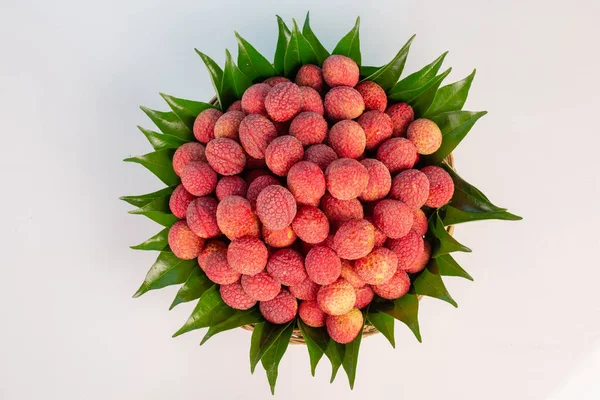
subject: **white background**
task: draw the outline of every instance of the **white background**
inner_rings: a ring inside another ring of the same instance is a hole
[[[600,395],[600,303],[598,299],[599,198],[598,49],[600,9],[597,1],[387,1],[303,1],[289,6],[280,1],[50,1],[0,0],[0,107],[2,207],[0,283],[0,399],[263,399],[271,397],[263,370],[249,375],[249,333],[240,329],[219,335],[200,348],[201,331],[170,339],[194,306],[189,303],[167,311],[177,288],[151,292],[136,300],[130,299],[157,254],[128,249],[160,230],[150,220],[125,214],[130,208],[117,197],[157,190],[162,184],[140,166],[120,162],[125,157],[151,151],[135,125],[152,126],[137,105],[166,110],[158,92],[207,101],[214,93],[194,46],[223,63],[225,47],[235,50],[234,28],[265,54],[273,55],[276,36],[275,13],[301,20],[310,8],[313,28],[330,50],[361,14],[361,45],[365,64],[385,64],[413,33],[417,34],[405,70],[411,73],[449,49],[446,65],[454,67],[448,83],[478,69],[466,109],[491,111],[480,120],[456,153],[458,171],[499,204],[524,217],[523,222],[480,222],[458,227],[456,237],[475,251],[456,256],[476,282],[449,278],[446,282],[460,308],[432,299],[423,299],[420,316],[423,344],[419,344],[405,326],[396,324],[397,349],[393,350],[381,335],[363,340],[355,389],[351,393],[342,371],[334,385],[328,385],[329,365],[325,358],[311,379],[306,347],[292,346],[281,363],[276,397],[288,399],[375,398],[414,399],[597,399]]]

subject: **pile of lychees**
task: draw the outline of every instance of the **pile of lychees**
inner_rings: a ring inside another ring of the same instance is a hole
[[[273,77],[252,86],[224,113],[216,109],[208,109],[198,114],[192,131],[198,142],[184,144],[175,153],[172,166],[183,182],[173,192],[170,202],[172,213],[180,219],[169,231],[168,240],[173,253],[181,259],[196,259],[210,280],[219,285],[223,301],[234,309],[245,310],[259,304],[259,309],[266,320],[277,325],[292,321],[297,313],[307,326],[326,327],[331,338],[340,343],[349,343],[358,335],[363,325],[362,309],[377,295],[385,299],[396,299],[406,294],[410,286],[409,274],[421,271],[430,259],[431,247],[423,238],[427,230],[427,219],[421,207],[439,208],[451,199],[454,189],[453,181],[445,170],[436,166],[413,169],[420,155],[432,154],[441,146],[442,135],[437,125],[429,119],[414,119],[413,109],[406,103],[389,104],[384,90],[374,82],[359,82],[359,67],[351,58],[332,54],[321,67],[305,64],[298,72],[294,83],[283,77]]]

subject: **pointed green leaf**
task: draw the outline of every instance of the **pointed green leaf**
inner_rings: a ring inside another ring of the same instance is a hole
[[[366,77],[371,75],[380,69],[380,67],[372,66],[361,66],[360,69],[360,77],[364,80]]]
[[[476,70],[474,70],[471,74],[462,80],[445,86],[440,88],[437,92],[433,102],[424,115],[427,118],[444,113],[462,110],[467,98]]]
[[[168,286],[182,283],[187,279],[193,268],[198,268],[197,264],[197,260],[182,260],[178,258],[170,251],[162,251],[153,265],[148,272],[144,281],[133,297],[136,298],[151,290],[158,289]]]
[[[344,358],[345,348],[343,344],[338,343],[331,339],[330,339],[327,346],[325,350],[325,354],[329,359],[332,366],[332,372],[330,382],[331,384],[335,379],[335,378]]]
[[[168,148],[176,149],[188,141],[180,138],[176,136],[165,134],[160,133],[150,130],[148,130],[138,125],[138,129],[145,135],[147,139],[155,150],[170,149]]]
[[[159,129],[162,133],[179,137],[184,140],[193,140],[194,138],[192,130],[179,119],[175,113],[171,112],[166,112],[154,110],[141,106],[141,110],[146,114]]]
[[[214,285],[200,268],[194,268],[184,283],[178,291],[175,298],[170,306],[169,310],[173,309],[178,304],[191,301],[198,299],[209,289]]]
[[[294,320],[287,324],[276,325],[268,322],[263,322],[255,325],[255,327],[251,341],[250,356],[251,372],[254,373],[255,368],[258,363],[265,353],[275,342],[289,326],[294,324]]]
[[[317,64],[317,57],[312,47],[300,31],[295,20],[293,19],[293,24],[291,36],[286,50],[284,64],[284,72],[286,77],[293,79],[296,73],[301,66],[307,64]]]
[[[438,125],[442,133],[443,137],[441,146],[434,154],[424,157],[425,162],[429,164],[436,164],[444,160],[457,146],[464,138],[478,119],[487,114],[486,111],[477,112],[465,111],[453,111],[437,115],[430,118]]]
[[[157,234],[138,245],[129,247],[136,250],[154,250],[161,251],[168,246],[168,234],[169,228],[165,228]]]
[[[438,89],[442,82],[447,76],[451,72],[452,68],[448,68],[446,71],[439,75],[434,78],[427,84],[428,88],[412,100],[408,102],[412,107],[416,116],[422,116],[428,109],[432,103],[438,90]]]
[[[226,59],[221,90],[221,104],[224,109],[228,108],[233,102],[241,98],[246,89],[252,85],[252,80],[247,76],[241,72],[234,62],[229,50],[226,50]]]
[[[393,88],[397,82],[404,68],[411,44],[415,37],[415,35],[413,35],[390,62],[369,75],[362,81],[372,81],[380,85],[386,92]]]
[[[417,294],[436,298],[447,302],[455,307],[459,307],[457,304],[448,292],[443,282],[435,259],[431,259],[426,268],[425,268],[414,281],[413,284],[415,290]]]
[[[329,338],[324,328],[316,328],[308,326],[298,319],[298,323],[303,337],[306,343],[307,349],[308,350],[311,367],[311,372],[312,376],[315,376],[316,367],[327,348]]]
[[[288,45],[291,36],[291,32],[281,17],[277,15],[278,29],[278,38],[276,46],[276,51],[274,57],[274,68],[277,75],[284,75],[285,58]]]
[[[380,312],[373,311],[369,310],[368,315],[368,321],[381,333],[387,338],[393,348],[395,348],[394,325],[395,319],[387,314]]]
[[[203,111],[209,108],[217,108],[208,103],[195,101],[191,100],[183,99],[160,93],[160,94],[180,120],[192,131],[196,117]]]
[[[391,100],[398,101],[408,102],[412,100],[428,88],[426,85],[434,78],[441,67],[442,63],[448,52],[445,52],[435,60],[418,71],[408,76],[397,83],[390,91],[389,96]],[[361,74],[367,76],[362,73],[362,67],[361,69]],[[368,68],[376,68],[374,67],[365,67]],[[365,70],[366,71],[372,72],[369,70]]]
[[[458,209],[452,206],[447,206],[444,217],[444,224],[453,225],[466,222],[482,220],[488,220],[493,219],[498,220],[519,221],[523,218],[519,216],[506,211],[490,212],[481,213],[479,212],[469,212]]]
[[[179,219],[171,213],[169,206],[169,201],[170,195],[158,198],[140,208],[128,212],[131,214],[143,215],[163,226],[169,227],[179,220]]]
[[[436,262],[440,275],[445,276],[452,276],[461,277],[473,281],[473,279],[454,259],[450,254],[445,254],[431,260]]]
[[[170,195],[173,191],[175,187],[166,187],[168,188],[161,189],[155,192],[141,195],[133,196],[124,196],[120,197],[120,199],[134,206],[138,207],[142,207],[156,199],[160,197],[166,196]]]
[[[422,341],[419,328],[418,317],[419,300],[412,287],[409,292],[400,298],[392,301],[384,301],[372,303],[371,308],[375,310],[383,312],[406,324],[420,343]]]
[[[264,319],[257,306],[247,310],[237,310],[227,319],[215,325],[210,326],[209,330],[201,341],[200,345],[204,344],[209,339],[213,336],[219,333],[246,325],[258,323],[264,321]]]
[[[342,365],[348,377],[350,388],[353,389],[355,381],[356,376],[356,372],[361,341],[362,341],[362,333],[364,325],[366,321],[366,316],[363,311],[363,328],[362,326],[360,332],[357,336],[353,341],[345,345],[344,357],[342,363]]]
[[[235,34],[238,44],[238,66],[242,73],[244,74],[253,81],[257,80],[262,80],[275,75],[275,70],[272,64],[249,43],[236,32]]]
[[[219,67],[217,63],[208,56],[196,49],[195,48],[196,53],[200,56],[206,67],[209,73],[216,95],[219,102],[218,106],[219,106],[221,110],[225,109],[222,104],[221,100],[221,90],[223,78],[223,70]]]
[[[360,17],[357,17],[354,27],[340,40],[332,52],[332,54],[338,54],[346,56],[354,60],[360,67],[361,63],[360,40],[359,34],[360,22]]]
[[[435,212],[429,220],[429,232],[434,237],[432,257],[434,258],[444,254],[458,251],[465,252],[471,252],[472,250],[461,244],[451,235],[446,230],[438,212]]]
[[[318,64],[322,65],[324,61],[330,54],[327,50],[321,43],[310,27],[310,19],[309,12],[307,12],[302,32],[303,35],[313,48],[318,60]]]
[[[212,287],[204,292],[185,324],[172,336],[175,337],[190,331],[215,325],[225,320],[235,313],[235,310],[225,304],[221,298],[218,286],[214,285]]]
[[[175,149],[164,149],[140,156],[132,157],[124,159],[125,162],[134,162],[142,165],[155,175],[164,183],[170,186],[177,186],[180,182],[180,178],[175,173],[172,166],[172,160]]]
[[[275,386],[278,374],[278,366],[289,345],[289,342],[294,329],[294,323],[290,322],[282,333],[268,350],[264,354],[261,359],[262,364],[267,376],[271,391],[274,396],[275,393]]]

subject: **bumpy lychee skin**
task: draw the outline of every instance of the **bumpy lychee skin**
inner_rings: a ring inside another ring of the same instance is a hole
[[[413,214],[411,209],[401,201],[389,199],[384,199],[377,203],[373,212],[373,220],[376,226],[390,238],[400,238],[408,234],[411,229],[413,221]]]
[[[323,91],[324,83],[323,76],[321,70],[318,66],[310,64],[302,66],[299,70],[296,76],[295,81],[296,84],[301,87],[303,86],[307,86],[312,88],[319,92]]]
[[[302,143],[293,136],[287,135],[276,137],[271,143],[270,143],[265,152],[265,158],[268,168],[274,173],[279,176],[285,176],[291,167],[299,161],[301,161],[304,155],[304,151]]]
[[[332,196],[340,200],[350,200],[359,196],[367,187],[369,180],[369,175],[367,170],[361,163],[356,160],[347,158],[342,158],[332,162],[327,168],[325,172],[325,176],[328,190]]]
[[[269,301],[261,301],[259,304],[259,308],[261,313],[266,320],[274,324],[283,324],[291,321],[296,317],[298,306],[296,298],[290,294],[288,290],[281,290],[281,292],[273,299]]]
[[[226,285],[220,285],[220,291],[221,297],[226,304],[231,307],[238,310],[246,310],[252,308],[256,303],[256,301],[246,294],[243,289],[239,281],[232,284]]]
[[[307,277],[307,275],[304,264],[304,259],[301,254],[294,250],[289,248],[287,249],[282,249],[277,251],[270,256],[267,265],[267,272],[276,280],[283,285],[290,286],[297,285],[303,282]]]
[[[248,155],[256,159],[264,159],[266,148],[271,141],[277,137],[277,130],[271,121],[262,115],[256,114],[252,114],[245,117],[240,124],[239,131],[239,136],[241,144]]]
[[[418,256],[415,260],[413,264],[409,266],[405,266],[404,269],[407,273],[417,273],[425,269],[431,258],[431,250],[432,252],[431,244],[427,241],[423,240],[423,250]]]
[[[321,287],[317,295],[317,303],[320,309],[329,315],[342,315],[347,313],[353,308],[356,301],[356,296],[354,287],[349,283],[343,279],[339,279],[333,283]]]
[[[365,216],[366,220],[373,224],[374,228],[374,248],[383,247],[387,239],[387,236],[374,224],[372,216]]]
[[[363,112],[365,108],[363,99],[359,92],[352,87],[341,86],[332,88],[325,96],[324,105],[326,115],[333,120],[353,119],[359,117]]]
[[[317,328],[325,326],[326,315],[319,307],[316,301],[304,301],[299,305],[298,312],[301,319],[306,325]]]
[[[253,180],[250,184],[248,188],[246,197],[250,203],[254,210],[256,206],[256,201],[261,191],[267,187],[273,185],[279,185],[280,183],[277,179],[271,175],[262,175]]]
[[[191,194],[180,184],[175,189],[171,195],[169,202],[169,207],[171,211],[176,217],[180,219],[185,218],[186,212],[189,205],[196,197]]]
[[[395,103],[397,104],[390,105],[385,112],[391,117],[393,126],[393,137],[405,137],[409,125],[413,122],[414,118],[414,112],[411,106],[405,103]]]
[[[168,242],[171,249],[175,256],[181,259],[190,260],[197,257],[204,244],[204,240],[193,233],[184,220],[176,222],[170,229],[168,236]]]
[[[350,220],[341,225],[334,237],[334,241],[333,246],[339,257],[348,260],[356,260],[364,257],[371,252],[374,246],[374,225],[363,219],[361,220]]]
[[[360,199],[363,201],[374,201],[382,199],[389,194],[392,183],[392,179],[389,171],[384,164],[377,160],[373,159],[365,159],[360,162],[367,170],[369,178],[367,186],[360,195]]]
[[[290,168],[287,175],[287,186],[299,205],[306,205],[317,206],[322,197],[325,193],[326,189],[326,185],[325,176],[321,169],[314,163],[307,161],[300,161]]]
[[[272,230],[267,227],[263,225],[262,228],[262,235],[265,243],[274,248],[283,248],[291,246],[295,242],[297,237],[290,225],[280,230]]]
[[[366,137],[366,150],[372,150],[378,147],[383,142],[392,137],[393,130],[391,118],[386,114],[380,111],[372,110],[366,112],[359,117],[358,122],[364,130]]]
[[[385,299],[389,299],[391,300],[399,298],[405,295],[409,291],[410,287],[410,279],[406,271],[398,268],[393,276],[388,282],[381,285],[376,285],[372,286],[373,291],[379,296]]]
[[[267,263],[268,255],[268,251],[266,246],[260,239],[249,236],[245,236],[234,240],[229,245],[227,253],[227,260],[232,269],[242,274],[249,275],[254,275],[264,270]]]
[[[429,181],[429,195],[425,204],[427,207],[438,208],[448,203],[451,199],[454,193],[454,183],[451,177],[443,168],[435,166],[429,166],[422,169],[421,172],[425,174]]]
[[[415,169],[411,169],[400,172],[393,180],[390,195],[391,198],[403,201],[407,205],[413,210],[420,209],[425,203],[429,195],[429,181],[426,175],[420,171]]]
[[[211,108],[202,111],[196,118],[194,122],[193,129],[193,133],[195,137],[199,142],[203,143],[207,143],[214,138],[214,127],[217,120],[221,117],[223,113],[217,109]]]
[[[217,183],[217,173],[206,163],[201,161],[197,161],[188,164],[182,171],[181,180],[183,185],[188,192],[195,196],[204,196],[213,192]]]
[[[329,233],[329,221],[323,212],[318,208],[311,206],[302,206],[298,211],[292,223],[292,228],[298,237],[305,242],[312,244],[320,243],[326,239]]]
[[[263,160],[258,160],[248,157],[247,166],[247,170],[245,174],[244,178],[249,185],[257,178],[261,176],[267,175],[271,176],[272,174],[266,167],[266,163],[263,158]],[[259,166],[258,165],[253,167],[255,169],[250,169],[249,165],[252,161],[253,164],[256,161],[261,161],[263,165]]]
[[[271,86],[267,84],[263,83],[259,83],[253,85],[246,90],[242,96],[241,103],[241,108],[244,113],[249,114],[259,114],[264,116],[268,116],[265,106],[265,99],[267,95],[271,90]]]
[[[356,295],[356,301],[354,307],[359,309],[363,309],[371,303],[374,297],[374,293],[370,286],[366,286],[355,289]]]
[[[398,259],[395,253],[387,248],[382,247],[374,250],[371,253],[355,262],[355,268],[358,275],[367,283],[371,285],[379,285],[388,282],[392,277],[398,267]]]
[[[230,105],[226,111],[228,112],[233,111],[242,111],[241,100],[236,100]]]
[[[308,243],[300,240],[299,243],[302,254],[307,255],[308,253],[313,247],[318,246],[324,246],[330,248],[332,248],[333,242],[333,235],[329,234],[325,240],[319,243],[315,244]]]
[[[275,279],[265,272],[261,272],[254,275],[242,275],[241,283],[244,290],[252,299],[259,301],[267,301],[276,297],[281,292],[281,285]]]
[[[427,218],[424,212],[420,209],[414,211],[413,218],[413,225],[411,229],[416,232],[420,236],[424,236],[428,229],[428,223]]]
[[[405,138],[392,138],[383,142],[378,149],[377,152],[376,158],[384,164],[392,174],[394,174],[400,171],[412,168],[416,164],[418,156],[416,148],[412,142]]]
[[[292,120],[289,131],[290,135],[296,137],[302,144],[306,146],[323,142],[327,134],[328,126],[326,121],[321,114],[313,112],[301,112]]]
[[[301,86],[300,89],[302,95],[303,101],[301,112],[314,112],[320,115],[324,115],[324,107],[323,100],[319,94],[316,90],[310,87],[306,86]]]
[[[440,128],[432,121],[421,117],[410,124],[407,131],[407,138],[413,142],[419,154],[426,155],[432,154],[438,150],[442,142],[442,134]]]
[[[308,275],[312,281],[320,285],[326,285],[335,282],[339,277],[341,273],[341,263],[340,259],[332,249],[324,246],[314,246],[308,253],[305,260],[305,267]]]
[[[366,144],[366,138],[365,133],[361,126],[356,122],[352,120],[343,120],[336,123],[330,130],[328,138],[329,143],[340,158],[351,158],[356,159],[360,157],[364,152]]]
[[[324,79],[328,86],[332,87],[341,86],[345,86],[354,87],[358,82],[360,73],[359,68],[356,62],[350,58],[342,55],[330,55],[324,62],[322,71]]]
[[[291,224],[296,214],[297,208],[296,202],[292,194],[284,187],[277,185],[273,185],[267,187],[261,191],[257,198],[256,207],[256,212],[262,223],[271,229],[276,230],[282,229]]]
[[[247,192],[248,185],[244,179],[238,176],[225,176],[220,179],[217,184],[215,191],[218,200],[220,201],[229,196],[235,195],[238,196],[245,197]]]
[[[311,279],[307,277],[304,281],[299,284],[290,286],[289,289],[293,296],[301,300],[309,300],[316,301],[317,294],[320,287],[317,283],[314,283]]]
[[[353,219],[363,219],[364,215],[363,207],[358,199],[344,200],[340,200],[335,198],[328,193],[326,193],[321,200],[320,207],[325,214],[332,225],[339,226],[340,224]]]
[[[205,148],[202,144],[195,142],[190,142],[184,144],[177,149],[174,154],[173,159],[173,168],[177,176],[181,176],[183,170],[185,166],[192,162],[197,161],[207,161],[205,154]]]
[[[217,201],[210,197],[199,197],[190,203],[187,209],[186,218],[188,225],[193,232],[198,236],[206,239],[218,236],[220,232],[216,219]]]
[[[214,130],[214,134],[215,138],[226,138],[236,140],[238,140],[239,136],[239,126],[245,115],[242,111],[228,111],[219,118],[215,124]]]
[[[366,285],[366,283],[358,274],[354,266],[350,261],[346,260],[342,260],[341,278],[345,279],[349,283],[355,288],[360,288]]]
[[[211,256],[208,259],[204,270],[208,278],[213,282],[222,285],[232,284],[238,281],[241,275],[230,267],[227,261],[227,250],[224,249],[220,249],[213,252]]]
[[[358,84],[355,88],[362,96],[364,100],[366,110],[375,110],[383,112],[386,110],[387,104],[387,96],[383,88],[374,82],[369,81],[365,81]]]
[[[227,246],[224,242],[217,240],[210,240],[205,243],[204,248],[200,252],[198,256],[198,263],[200,267],[203,271],[205,270],[211,257],[215,254],[220,251],[227,251]]]
[[[339,158],[338,157],[335,151],[330,147],[324,144],[317,144],[309,147],[305,150],[304,160],[312,162],[316,164],[324,171],[328,167],[330,163]]]
[[[268,85],[272,87],[280,83],[288,82],[292,82],[289,79],[281,76],[276,76],[268,78],[263,82],[263,83]]]
[[[206,155],[209,165],[218,173],[222,175],[229,176],[238,174],[242,172],[246,163],[246,157],[242,148],[238,143],[231,139],[225,138],[216,138],[209,142],[206,147]]]
[[[336,342],[342,344],[346,344],[351,342],[361,333],[363,326],[363,316],[361,312],[358,308],[354,308],[346,314],[339,316],[327,316],[326,323],[327,331],[330,337]]]
[[[396,254],[398,261],[398,267],[404,270],[411,270],[423,252],[424,246],[424,242],[421,236],[418,235],[415,231],[411,230],[407,235],[399,239],[388,239],[387,243],[387,247]]]
[[[269,116],[273,121],[282,122],[290,120],[297,114],[299,113],[303,103],[302,95],[299,88],[296,84],[289,82],[283,82],[272,87],[265,99],[265,107]]]
[[[250,203],[245,199],[239,196],[230,196],[219,202],[216,213],[217,223],[221,232],[227,236],[231,240],[251,234],[256,227],[257,219],[252,210]]]

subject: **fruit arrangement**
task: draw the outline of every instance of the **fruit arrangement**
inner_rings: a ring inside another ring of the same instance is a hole
[[[445,287],[441,276],[455,276],[472,279],[449,254],[455,251],[471,251],[451,236],[451,225],[475,220],[492,219],[516,220],[521,218],[493,205],[484,194],[455,174],[451,153],[484,112],[462,111],[474,75],[445,86],[440,85],[451,69],[438,74],[446,53],[415,73],[400,79],[413,36],[389,63],[377,68],[361,64],[358,21],[330,54],[311,31],[308,14],[302,32],[294,20],[292,30],[278,17],[279,33],[274,61],[269,61],[236,32],[239,46],[237,66],[227,50],[224,70],[203,53],[198,52],[207,67],[217,95],[210,104],[162,95],[172,109],[170,113],[141,108],[163,133],[140,128],[156,151],[124,160],[142,164],[167,185],[166,189],[140,196],[127,196],[122,198],[138,208],[131,213],[145,215],[166,228],[133,249],[161,251],[135,296],[170,285],[182,284],[171,307],[184,302],[198,301],[188,320],[173,336],[208,327],[203,343],[217,333],[240,327],[252,329],[250,357],[252,372],[260,360],[273,391],[278,367],[290,341],[307,344],[312,372],[324,354],[332,362],[332,380],[342,365],[353,387],[361,336],[380,331],[394,347],[394,319],[401,320],[421,340],[417,316],[420,296],[432,296],[457,306]]]

